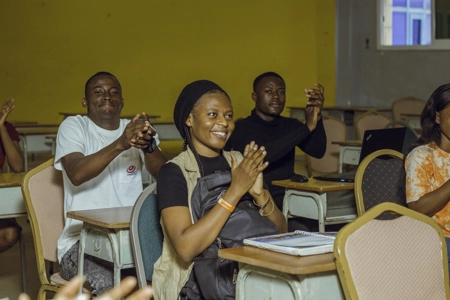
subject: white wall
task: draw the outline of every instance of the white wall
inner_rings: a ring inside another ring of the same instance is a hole
[[[381,51],[376,49],[377,41],[377,0],[336,0],[336,9],[337,76],[336,85],[336,105],[369,106],[377,106],[390,107],[391,103],[397,99],[407,96],[414,96],[421,99],[426,100],[439,85],[450,82],[450,50],[440,51],[420,51],[416,50],[404,51]]]

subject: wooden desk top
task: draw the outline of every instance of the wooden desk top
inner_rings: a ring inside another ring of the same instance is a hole
[[[307,256],[295,256],[276,252],[249,246],[244,246],[244,247],[220,249],[217,256],[239,262],[261,267],[294,275],[299,274],[309,274],[323,272],[332,270],[336,270],[335,260],[333,254],[334,253],[329,253]]]
[[[362,140],[350,140],[346,141],[333,141],[330,143],[335,144],[342,146],[350,146],[361,147],[362,145]]]
[[[58,128],[56,127],[52,128],[45,128],[27,129],[18,129],[17,131],[19,135],[27,135],[25,136],[32,135],[41,135],[46,134],[48,135],[53,134],[57,134]]]
[[[15,127],[17,126],[21,126],[21,125],[25,126],[29,126],[38,124],[38,122],[36,121],[11,121],[10,123],[14,125]]]
[[[411,117],[421,117],[421,113],[400,113],[400,116]]]
[[[324,192],[344,190],[350,190],[354,189],[354,183],[349,183],[335,182],[329,181],[317,180],[313,178],[309,178],[309,182],[293,182],[289,180],[281,180],[273,181],[272,184],[278,186],[282,186],[282,187],[305,191],[320,192]]]
[[[346,111],[351,111],[364,112],[369,110],[384,111],[384,112],[393,110],[390,108],[392,107],[367,107],[349,106],[332,106],[328,107],[323,107],[323,110],[327,110]],[[287,108],[294,109],[305,109],[305,107],[293,106],[287,106]]]
[[[91,224],[99,226],[106,228],[113,229],[129,228],[130,219],[131,219],[132,206],[125,207],[121,207],[100,209],[85,210],[73,211],[67,212],[67,217],[75,219]]]
[[[154,120],[156,121],[152,121],[151,124],[154,125],[154,124],[157,125],[171,125],[175,126],[175,123],[172,121],[162,121]]]
[[[70,113],[71,112],[60,112],[59,114],[64,116],[64,118],[65,118],[69,116],[74,116],[78,115],[85,116],[87,115],[87,112]],[[131,119],[135,117],[137,115],[135,114],[131,115],[120,115],[120,118],[127,119]],[[160,116],[158,115],[147,115],[150,120],[160,118]]]
[[[15,127],[19,129],[31,129],[36,128],[34,129],[51,128],[57,128],[61,125],[59,124],[40,124],[36,122],[32,122],[22,123],[16,122],[18,123],[12,123],[14,126]]]
[[[7,187],[12,187],[21,186],[23,178],[24,177],[26,173],[24,172],[20,173],[0,173],[0,188]]]

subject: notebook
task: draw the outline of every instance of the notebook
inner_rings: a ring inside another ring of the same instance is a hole
[[[331,252],[333,251],[334,242],[337,232],[330,232],[316,233],[298,230],[293,232],[278,234],[246,239],[243,240],[244,245],[247,245],[292,255],[303,256]]]
[[[365,157],[374,152],[383,149],[391,149],[402,153],[404,140],[406,130],[405,126],[400,128],[394,128],[371,130],[365,130],[364,137],[362,143],[360,156],[358,165],[362,162]],[[313,178],[320,180],[328,181],[343,182],[354,182],[356,171],[355,169],[354,171],[332,174],[313,176]]]

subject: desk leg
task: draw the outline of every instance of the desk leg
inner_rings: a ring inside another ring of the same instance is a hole
[[[116,230],[90,224],[87,224],[83,226],[80,235],[80,240],[78,270],[79,275],[83,275],[84,259],[85,252],[93,256],[113,263],[113,286],[119,286],[121,279],[121,270],[124,266],[131,267],[135,265],[130,263],[127,254],[123,254],[119,243],[120,239],[117,235]],[[127,253],[125,249],[125,253]]]
[[[361,149],[361,147],[355,146],[340,146],[340,154],[339,158],[340,162],[339,161],[340,167],[340,171],[341,173],[344,164],[358,166],[360,157]]]
[[[345,299],[336,270],[324,272],[302,275],[292,275],[247,264],[247,265],[240,263],[240,268],[237,281],[236,290],[236,300],[253,299],[274,299],[293,300],[304,299],[313,300],[334,299],[336,300]]]
[[[112,247],[112,251],[114,268],[114,286],[118,286],[120,284],[121,278],[121,267],[119,259],[119,244],[117,240],[117,238],[114,231],[108,231],[107,235],[110,241]]]
[[[21,232],[19,241],[20,247],[20,257],[21,261],[22,281],[22,289],[23,293],[27,293],[28,292],[27,283],[27,276],[26,259],[25,244],[23,236],[23,235]]]
[[[24,159],[24,169],[26,173],[28,170],[28,158],[27,141],[26,136],[22,135],[19,136],[21,137]]]
[[[345,110],[344,113],[344,120],[343,120],[347,126],[347,138],[351,140],[354,139],[355,136],[357,136],[355,130],[354,126],[354,122],[356,115],[355,116],[355,111],[351,110]]]
[[[319,224],[319,232],[325,232],[325,222],[327,203],[326,197],[326,193],[318,194],[318,193],[295,190],[296,189],[286,189],[286,191],[283,203],[283,213],[287,222],[289,216],[297,216],[309,218],[318,220]]]
[[[342,146],[340,146],[339,157],[339,168],[338,172],[341,173],[343,172],[343,168],[344,154],[344,150]]]
[[[80,233],[79,247],[78,266],[78,274],[79,276],[83,276],[84,270],[84,254],[86,242],[87,233],[89,229],[90,228],[87,228],[83,227]],[[80,286],[79,293],[80,295],[82,292],[83,286]]]

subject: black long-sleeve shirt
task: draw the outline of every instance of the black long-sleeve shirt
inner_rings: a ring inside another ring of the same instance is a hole
[[[294,174],[295,152],[296,145],[307,154],[320,159],[325,154],[326,148],[326,136],[322,119],[318,121],[317,125],[315,130],[311,132],[307,126],[296,119],[279,116],[270,122],[262,120],[253,109],[250,116],[237,122],[235,129],[225,147],[225,151],[233,149],[242,153],[246,145],[254,140],[258,146],[265,146],[267,153],[266,160],[270,165],[264,170],[264,180],[268,185],[271,193],[278,207],[282,209],[282,200],[284,196],[284,188],[271,185],[273,180],[279,180],[288,179]]]

